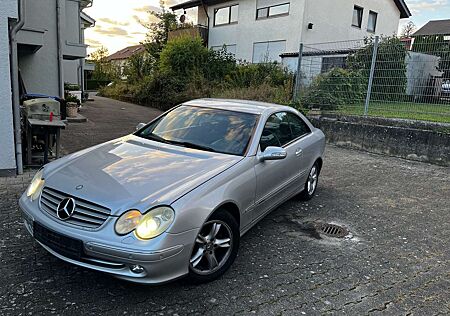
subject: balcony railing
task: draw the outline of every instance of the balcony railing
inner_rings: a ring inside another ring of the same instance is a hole
[[[204,45],[207,46],[208,44],[208,30],[207,26],[200,25],[196,25],[191,27],[185,28],[180,28],[169,32],[168,38],[170,40],[174,38],[181,37],[195,37],[200,36],[200,37],[203,41]]]

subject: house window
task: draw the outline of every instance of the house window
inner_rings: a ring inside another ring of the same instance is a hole
[[[378,13],[374,12],[375,11],[370,11],[369,14],[368,26],[367,30],[370,32],[371,32],[375,33],[377,24],[377,21]]]
[[[281,61],[280,55],[285,52],[286,48],[286,41],[282,40],[283,41],[278,41],[262,42],[254,43],[253,52],[253,63],[261,63],[266,62]]]
[[[258,8],[257,11],[257,19],[264,19],[266,18],[280,16],[289,14],[290,7],[290,3],[283,3],[285,4],[274,5],[274,6]]]
[[[358,6],[354,6],[353,15],[352,26],[354,26],[360,28],[362,27],[363,12],[363,8],[362,8]]]
[[[321,72],[324,73],[325,73],[333,69],[334,68],[345,68],[346,58],[347,57],[323,57],[322,60]]]
[[[238,21],[238,5],[232,5],[234,6],[230,6],[217,9],[214,10],[214,26],[231,24],[233,23],[237,23]]]
[[[235,55],[236,55],[236,48],[237,48],[236,44],[232,44],[228,45],[216,46],[211,46],[211,49],[215,51],[224,51],[230,54]]]

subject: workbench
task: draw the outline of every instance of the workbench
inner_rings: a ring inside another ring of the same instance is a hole
[[[51,144],[50,137],[51,135],[55,135],[55,153],[52,158],[58,159],[60,156],[60,133],[61,129],[65,129],[66,123],[58,119],[51,121],[27,118],[25,124],[26,154],[26,161],[28,166],[32,166],[32,158],[40,158],[43,156],[33,156],[32,152],[33,142],[33,136],[43,135],[44,139],[43,164],[47,164],[49,160],[49,152],[51,149],[50,142]]]

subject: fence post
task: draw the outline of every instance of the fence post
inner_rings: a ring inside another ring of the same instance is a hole
[[[294,102],[298,101],[300,91],[301,79],[301,67],[303,51],[303,43],[300,43],[297,70],[295,85],[294,92],[293,96]]]
[[[373,83],[375,69],[377,57],[378,48],[379,44],[379,36],[375,36],[372,59],[368,86],[367,91],[366,99],[365,101],[364,116],[367,116],[368,114],[370,100]]]

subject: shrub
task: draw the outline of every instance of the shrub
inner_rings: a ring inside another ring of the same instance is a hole
[[[266,83],[273,86],[282,85],[287,81],[285,80],[291,80],[292,76],[286,69],[282,68],[280,64],[276,63],[262,63],[258,64],[241,64],[236,67],[226,78],[226,83],[232,87],[248,87],[263,84],[261,83]]]
[[[378,49],[377,58],[375,68],[372,90],[372,100],[392,100],[396,101],[401,96],[406,94],[407,81],[406,68],[406,58],[408,53],[405,45],[396,37],[382,37]],[[362,72],[363,77],[369,78],[372,61],[372,57],[374,46],[374,38],[367,38],[365,47],[360,49],[355,53],[349,56],[347,61],[348,67],[352,70]]]
[[[160,56],[159,67],[161,73],[167,76],[171,76],[178,79],[178,80],[187,82],[191,78],[192,74],[203,70],[208,60],[209,50],[204,46],[200,37],[179,37],[170,40],[162,51]]]
[[[367,80],[365,80],[360,71],[353,71],[340,68],[334,68],[326,73],[320,75],[315,78],[310,86],[305,91],[304,95],[302,95],[300,102],[305,108],[319,108],[323,110],[336,110],[339,106],[347,104],[354,104],[364,99],[365,95],[365,88],[367,85]]]

